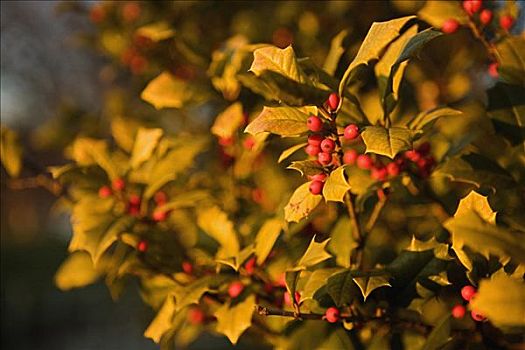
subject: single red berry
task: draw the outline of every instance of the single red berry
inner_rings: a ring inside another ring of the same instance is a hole
[[[318,134],[313,134],[308,137],[308,144],[314,146],[320,146],[322,141],[323,141],[324,137]]]
[[[255,144],[255,139],[253,137],[249,136],[244,140],[243,145],[246,150],[251,150]]]
[[[482,1],[480,0],[466,0],[464,1],[463,2],[463,7],[469,16],[471,16],[475,13],[476,13],[480,10],[482,5]]]
[[[493,13],[492,11],[488,9],[484,9],[480,14],[480,21],[483,25],[487,25],[491,22],[493,17]]]
[[[328,176],[324,173],[318,173],[320,174],[316,174],[308,177],[310,178],[308,179],[315,181],[319,181],[324,182],[327,177]]]
[[[245,287],[243,283],[239,281],[235,281],[230,284],[228,289],[228,293],[231,298],[237,298],[243,291]]]
[[[99,197],[102,198],[106,198],[112,195],[112,191],[110,187],[108,186],[101,186],[98,192]]]
[[[505,15],[500,17],[500,25],[504,30],[509,31],[513,25],[514,23],[514,18],[510,15]]]
[[[166,211],[162,210],[155,210],[153,213],[152,217],[154,221],[158,222],[162,222],[166,220],[168,215],[168,214]]]
[[[182,264],[182,269],[186,274],[191,275],[193,272],[193,265],[188,261],[183,261]]]
[[[196,325],[202,324],[205,320],[205,313],[199,308],[194,307],[196,308],[189,308],[187,316],[188,320],[191,324]]]
[[[335,307],[331,307],[327,309],[325,313],[325,319],[330,323],[335,323],[339,321],[340,319],[340,310]]]
[[[489,65],[488,69],[488,73],[492,78],[496,79],[499,77],[498,68],[499,65],[498,62],[493,62]]]
[[[159,206],[164,204],[167,202],[168,198],[167,194],[165,192],[161,191],[155,193],[154,198],[155,203]]]
[[[466,301],[470,301],[475,295],[477,291],[476,290],[473,286],[467,285],[468,286],[464,286],[461,290],[461,294],[462,298]]]
[[[425,142],[421,144],[417,147],[417,152],[421,153],[420,154],[420,155],[425,156],[430,152],[431,146],[429,142]]]
[[[335,144],[334,140],[327,138],[325,138],[321,143],[321,145],[320,146],[322,151],[326,153],[331,153],[333,152],[335,148]]]
[[[112,181],[112,186],[113,190],[117,191],[121,191],[125,189],[126,185],[125,181],[121,178],[117,178]]]
[[[344,138],[350,140],[356,139],[359,135],[359,127],[355,124],[350,124],[344,128]]]
[[[337,93],[331,93],[328,98],[327,100],[327,104],[329,111],[333,111],[337,110],[338,107],[340,102],[340,99]]]
[[[355,149],[346,150],[343,156],[343,163],[352,165],[355,164],[359,154],[358,153]]]
[[[395,162],[391,162],[386,165],[386,169],[389,176],[393,177],[398,176],[400,172],[400,168],[398,164]]]
[[[324,186],[324,183],[320,181],[314,180],[316,181],[312,181],[309,186],[309,191],[314,195],[318,195],[322,193],[322,190]]]
[[[219,145],[224,146],[224,147],[229,146],[233,144],[233,138],[231,137],[220,137],[218,140]]]
[[[421,159],[421,155],[418,151],[414,150],[409,150],[404,153],[405,158],[408,159],[413,162],[417,162]]]
[[[89,14],[90,20],[94,23],[98,23],[102,22],[105,18],[106,16],[106,12],[102,5],[100,4],[96,4],[92,6],[92,7]]]
[[[318,160],[320,164],[325,166],[330,164],[332,161],[332,155],[329,153],[324,152],[320,152],[318,155]]]
[[[357,156],[357,160],[356,162],[358,167],[362,169],[368,169],[372,168],[373,164],[373,160],[372,159],[369,155],[364,154]]]
[[[313,156],[317,156],[321,151],[320,147],[319,146],[315,146],[311,144],[310,144],[305,147],[305,151],[308,155]]]
[[[248,275],[252,275],[254,272],[256,265],[256,257],[252,257],[247,261],[246,262],[244,265],[245,270]]]
[[[484,321],[485,320],[485,316],[475,310],[472,310],[471,312],[471,316],[473,320],[480,322]]]
[[[128,214],[132,216],[139,216],[140,214],[140,208],[137,206],[129,206],[128,209]]]
[[[320,118],[312,115],[307,120],[307,125],[309,130],[313,132],[318,132],[322,130],[323,124]]]
[[[371,178],[378,181],[384,181],[387,179],[388,173],[386,168],[382,166],[373,166],[371,170]]]
[[[122,6],[122,17],[124,21],[130,23],[135,21],[139,18],[141,13],[141,9],[140,5],[136,2],[128,2]]]
[[[140,206],[141,202],[141,197],[139,195],[135,194],[131,194],[128,199],[128,203],[132,206]]]
[[[460,319],[464,317],[466,313],[466,308],[462,305],[455,305],[452,309],[451,313],[454,318],[459,319]]]
[[[148,242],[145,240],[140,240],[137,245],[137,250],[142,253],[146,252],[148,250],[149,246]]]
[[[441,30],[446,34],[451,34],[455,32],[456,32],[459,27],[459,23],[457,20],[453,19],[447,19],[443,24]]]

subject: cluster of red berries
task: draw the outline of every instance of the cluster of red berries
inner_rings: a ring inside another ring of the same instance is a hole
[[[480,23],[484,26],[490,25],[493,19],[493,12],[489,9],[482,9],[482,0],[464,0],[462,4],[465,11],[469,16],[474,18],[476,16]],[[443,23],[442,30],[444,33],[449,34],[456,32],[459,27],[460,27],[460,23],[456,19],[450,18]],[[506,31],[509,31],[512,27],[514,23],[514,19],[510,14],[506,14],[499,17],[499,23],[500,27]]]
[[[467,303],[471,301],[475,296],[477,292],[473,286],[468,285],[461,288],[461,296]],[[459,319],[463,318],[466,313],[466,308],[463,304],[458,304],[453,307],[451,313],[454,318]],[[471,310],[471,315],[472,319],[479,322],[484,321],[486,318],[481,314],[475,310]]]

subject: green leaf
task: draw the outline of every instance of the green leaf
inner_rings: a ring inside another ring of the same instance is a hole
[[[506,36],[496,46],[496,51],[499,57],[498,73],[503,81],[519,86],[525,86],[525,38],[518,36]]]
[[[278,163],[280,163],[288,158],[294,153],[299,150],[305,147],[309,143],[301,143],[290,147],[282,152],[280,156],[279,155]]]
[[[22,169],[22,149],[18,141],[18,135],[13,131],[6,127],[2,125],[0,126],[1,134],[1,149],[0,159],[9,176],[13,177],[17,177],[20,173]]]
[[[399,36],[401,30],[409,21],[414,19],[416,16],[408,16],[384,22],[374,22],[367,34],[357,54],[345,72],[338,89],[339,95],[343,96],[345,88],[355,75],[354,73],[358,67],[367,65],[373,60],[379,59],[382,55],[386,47]]]
[[[232,256],[236,256],[240,250],[237,235],[234,229],[233,223],[229,220],[226,213],[222,211],[219,207],[215,206],[211,207],[199,209],[197,216],[197,222],[200,228],[207,234],[218,242],[221,248],[217,253],[217,257],[222,258],[226,258]]]
[[[325,201],[333,201],[342,202],[345,195],[350,188],[350,186],[347,182],[345,178],[345,170],[346,166],[340,166],[331,172],[329,176],[326,180],[322,191]]]
[[[384,276],[372,276],[368,277],[358,277],[354,278],[354,281],[360,289],[362,294],[365,301],[370,294],[372,292],[376,289],[382,287],[387,286],[391,287],[391,285],[388,278]]]
[[[421,112],[408,123],[408,127],[413,130],[418,130],[422,129],[428,124],[438,119],[438,118],[457,115],[458,116],[462,114],[462,112],[457,110],[446,107],[438,107],[433,109],[426,111]]]
[[[374,185],[376,181],[370,177],[370,173],[368,171],[354,167],[347,167],[346,170],[347,177],[347,181],[350,187],[350,191],[354,194],[359,195],[363,195],[367,193],[370,187]]]
[[[497,327],[521,327],[525,326],[525,284],[521,278],[517,279],[510,277],[502,271],[493,275],[491,279],[485,279],[481,280],[476,296],[469,303],[470,308],[482,314],[486,317]]]
[[[451,325],[450,316],[448,314],[441,319],[440,320],[429,335],[422,350],[435,350],[442,349],[443,345],[445,345],[450,339]]]
[[[342,266],[348,268],[350,267],[350,261],[352,250],[356,248],[359,245],[354,240],[352,234],[352,226],[350,220],[347,216],[342,216],[337,222],[335,226],[332,230],[330,236],[331,236],[331,240],[328,246],[329,251],[332,252],[335,257],[338,266]]]
[[[280,49],[273,46],[268,46],[254,50],[254,59],[250,69],[254,74],[258,76],[266,70],[272,71],[280,74],[286,77],[301,83],[306,83],[308,79],[298,64],[293,50],[291,46],[284,49]]]
[[[157,42],[171,38],[175,35],[175,30],[170,27],[169,23],[162,21],[150,24],[141,27],[136,30],[136,34],[142,37],[148,38],[154,42]]]
[[[128,216],[124,216],[119,218],[113,223],[111,225],[101,238],[92,256],[94,265],[97,266],[102,256],[117,239],[118,239],[119,235],[129,230],[135,223],[136,219]]]
[[[323,66],[323,70],[332,75],[334,75],[342,55],[345,53],[345,49],[343,46],[343,41],[349,34],[347,30],[342,30],[332,39],[330,49],[324,62]]]
[[[172,297],[168,297],[159,311],[144,333],[144,336],[151,339],[156,343],[159,343],[163,335],[172,327],[173,323],[173,319],[175,315],[175,302]]]
[[[341,268],[325,268],[321,269],[317,269],[312,272],[305,284],[301,292],[301,300],[312,299],[317,290],[318,290],[325,285],[329,277],[339,272],[341,272]]]
[[[354,278],[352,270],[346,270],[330,277],[327,282],[327,291],[333,300],[335,304],[339,307],[345,305],[349,305],[360,293],[358,288],[353,279]]]
[[[257,134],[263,132],[268,132],[282,136],[295,136],[308,131],[307,120],[310,115],[317,115],[317,107],[313,106],[306,106],[304,107],[264,107],[263,110],[255,120],[254,120],[246,127],[245,132],[252,134]]]
[[[236,133],[238,129],[244,122],[244,116],[242,103],[238,102],[231,105],[218,115],[211,129],[211,133],[221,138],[230,138]]]
[[[81,137],[76,139],[70,149],[70,156],[81,166],[99,165],[106,172],[111,179],[117,178],[119,174],[117,169],[107,150],[107,142],[103,140],[98,140],[90,138],[85,138]]]
[[[137,168],[143,163],[150,158],[154,150],[163,134],[163,130],[158,128],[152,129],[143,128],[139,128],[137,133],[132,152],[130,161],[132,168]]]
[[[399,127],[385,128],[381,126],[368,126],[362,131],[361,135],[366,146],[366,153],[371,152],[377,154],[386,156],[393,159],[399,152],[411,149],[413,140],[416,139],[421,132]]]
[[[424,241],[420,241],[413,235],[410,245],[406,249],[407,251],[416,252],[422,252],[432,250],[434,254],[434,256],[440,259],[444,260],[448,260],[451,258],[448,254],[448,244],[438,242],[433,236],[430,240]]]
[[[473,211],[481,217],[485,221],[492,224],[496,224],[496,212],[493,211],[488,201],[488,197],[480,194],[475,191],[471,191],[467,196],[463,197],[460,201],[457,209],[453,217],[459,217]]]
[[[447,19],[455,19],[461,24],[467,23],[469,19],[467,13],[463,9],[460,2],[452,1],[431,0],[427,0],[424,7],[418,12],[418,17],[423,20],[427,22],[437,29],[441,28]]]
[[[291,169],[296,170],[300,172],[302,176],[309,176],[319,174],[323,172],[323,168],[319,162],[315,160],[307,160],[305,161],[295,161],[290,164],[287,168],[287,169]]]
[[[210,195],[207,191],[194,190],[196,191],[191,191],[179,194],[171,200],[165,204],[157,207],[158,210],[164,211],[168,211],[176,209],[191,207],[195,207],[199,205],[202,201],[210,199]]]
[[[285,220],[288,222],[298,222],[302,219],[308,216],[317,206],[321,202],[322,196],[318,195],[313,195],[309,190],[310,181],[297,188],[290,198],[288,203],[284,209],[285,215]]]
[[[255,252],[257,259],[257,265],[262,265],[271,251],[281,232],[283,227],[283,223],[281,219],[274,218],[265,221],[265,222],[258,232],[255,239]]]
[[[300,259],[296,265],[295,269],[299,270],[300,269],[306,269],[306,268],[317,264],[323,261],[332,257],[332,255],[326,251],[326,245],[329,243],[330,239],[324,241],[319,243],[315,241],[315,235],[311,241],[306,251]]]
[[[344,329],[338,328],[331,332],[321,345],[315,349],[322,350],[347,349],[349,350],[354,349],[353,343],[352,343],[348,334]]]
[[[64,291],[85,286],[93,283],[99,279],[101,275],[100,271],[94,268],[92,259],[87,252],[79,251],[70,254],[65,261],[61,264],[54,277],[55,284],[60,289]]]
[[[170,72],[165,71],[148,83],[148,84],[141,94],[141,98],[152,105],[157,109],[168,108],[181,108],[186,102],[190,100],[194,93],[192,88],[183,80],[174,76]]]
[[[175,296],[176,302],[175,311],[180,311],[185,307],[192,304],[198,304],[202,296],[207,292],[213,290],[217,286],[226,281],[227,277],[220,275],[212,275],[200,279],[182,288],[178,288],[173,291]]]
[[[220,307],[214,314],[217,319],[217,326],[216,328],[217,332],[221,333],[227,336],[231,343],[235,345],[243,332],[251,326],[252,321],[251,321],[254,310],[255,302],[255,295],[251,295],[243,301],[231,307],[230,301],[227,302]]]
[[[135,138],[140,125],[138,122],[129,118],[125,118],[121,116],[116,116],[111,119],[111,134],[117,145],[122,149],[128,153],[131,153],[135,142]]]

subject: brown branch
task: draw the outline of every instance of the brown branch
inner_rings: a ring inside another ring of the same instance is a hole
[[[365,231],[368,233],[372,230],[380,215],[382,210],[384,207],[386,203],[386,199],[379,199],[379,200],[375,205],[367,223],[365,227]]]
[[[362,262],[363,249],[364,237],[361,231],[358,219],[355,210],[354,204],[354,200],[351,194],[347,192],[344,197],[344,202],[347,208],[348,214],[350,218],[352,225],[352,235],[354,240],[357,244],[357,246],[354,250],[354,253],[352,259],[352,263],[357,266],[358,269],[361,268]]]

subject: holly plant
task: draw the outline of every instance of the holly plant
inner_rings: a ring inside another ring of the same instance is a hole
[[[247,15],[245,5],[236,4],[219,19],[209,3],[179,4],[126,2],[100,3],[91,8],[90,17],[99,30],[93,39],[115,72],[132,70],[127,92],[106,103],[107,132],[95,137],[77,134],[65,149],[69,163],[48,169],[52,177],[42,181],[59,196],[59,205],[70,212],[72,232],[68,257],[56,274],[56,285],[63,290],[84,286],[103,278],[114,298],[118,298],[129,279],[137,280],[142,299],[157,312],[144,334],[165,349],[190,345],[203,331],[224,336],[234,345],[239,341],[281,349],[487,349],[520,348],[525,331],[525,39],[518,33],[519,3],[466,0],[461,1],[426,1],[406,16],[375,21],[361,35],[349,29],[328,3],[303,3],[303,11],[289,4],[252,5],[265,13]],[[8,173],[16,178],[23,167],[15,132],[2,128],[2,160]],[[243,25],[266,14],[259,32],[249,32]],[[339,33],[322,32],[332,16]],[[260,40],[272,35],[272,45]],[[207,20],[194,21],[199,12]],[[203,27],[202,21],[218,27]]]

